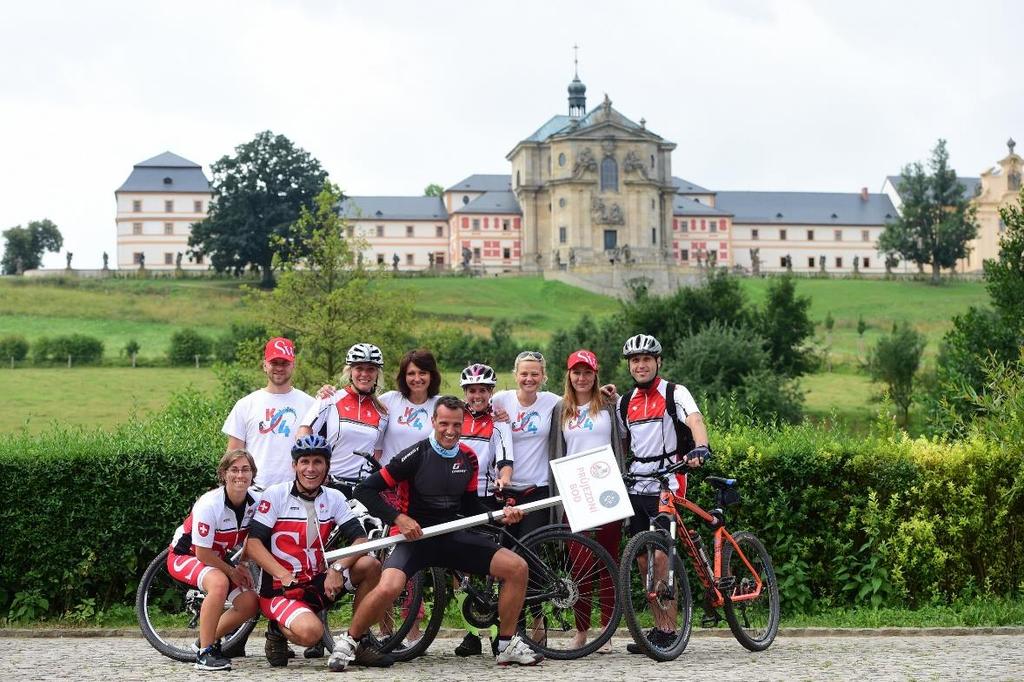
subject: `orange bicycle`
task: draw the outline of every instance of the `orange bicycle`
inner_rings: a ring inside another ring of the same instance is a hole
[[[668,480],[687,465],[680,462],[650,474],[625,474],[624,479],[629,487],[644,479],[659,486],[658,516],[652,520],[650,530],[637,534],[627,545],[620,564],[619,580],[625,618],[637,649],[659,662],[676,659],[687,646],[691,630],[692,600],[687,572],[677,549],[676,537],[690,556],[696,575],[703,587],[704,626],[715,627],[721,619],[718,609],[722,609],[730,629],[740,644],[752,651],[763,651],[771,645],[778,631],[780,612],[778,584],[769,554],[760,540],[750,532],[731,533],[726,529],[725,509],[740,501],[736,480],[710,476],[703,479],[716,490],[715,508],[706,511],[686,497],[671,490]],[[701,534],[687,528],[679,514],[685,508],[713,530],[713,560],[707,556]]]

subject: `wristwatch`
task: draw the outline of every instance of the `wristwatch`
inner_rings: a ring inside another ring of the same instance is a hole
[[[337,561],[330,565],[329,567],[339,573],[343,573],[344,568],[341,562]]]

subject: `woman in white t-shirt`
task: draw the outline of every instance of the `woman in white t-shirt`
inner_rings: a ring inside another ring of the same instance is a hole
[[[615,412],[615,401],[605,399],[600,388],[597,357],[590,351],[581,349],[569,355],[564,385],[564,395],[554,406],[551,417],[553,426],[550,430],[549,453],[552,459],[570,455],[607,445],[611,446],[620,470],[624,470],[624,455],[621,436]],[[615,521],[596,528],[596,539],[613,557],[618,558],[622,527],[622,521]],[[603,576],[599,589],[602,628],[607,627],[614,609],[615,587]],[[590,626],[590,608],[576,609],[576,632],[573,648],[580,648],[586,643]],[[582,585],[581,598],[589,601],[595,584]],[[610,654],[611,646],[609,642],[597,651]]]
[[[442,378],[433,355],[429,350],[417,349],[405,354],[400,362],[396,382],[399,389],[384,393],[380,398],[387,412],[387,427],[377,443],[381,465],[387,465],[396,454],[427,438],[432,430],[431,419],[439,391]]]
[[[552,409],[559,399],[558,394],[541,390],[546,380],[546,363],[542,354],[535,351],[524,351],[515,358],[514,377],[517,384],[517,390],[506,390],[495,393],[491,401],[499,418],[506,413],[509,420],[515,462],[510,487],[517,488],[535,485],[535,490],[526,495],[516,497],[516,504],[521,504],[550,496],[549,479],[549,433],[551,426]],[[506,528],[513,534],[519,537],[548,524],[548,513],[533,513],[524,517],[522,522]]]

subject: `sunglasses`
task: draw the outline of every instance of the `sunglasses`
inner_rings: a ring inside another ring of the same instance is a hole
[[[535,351],[523,351],[517,355],[516,362],[524,360],[544,361],[544,357],[541,352]]]

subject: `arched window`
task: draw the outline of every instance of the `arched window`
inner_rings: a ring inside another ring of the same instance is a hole
[[[609,156],[604,158],[601,165],[600,187],[601,191],[618,191],[618,167],[614,158]]]

